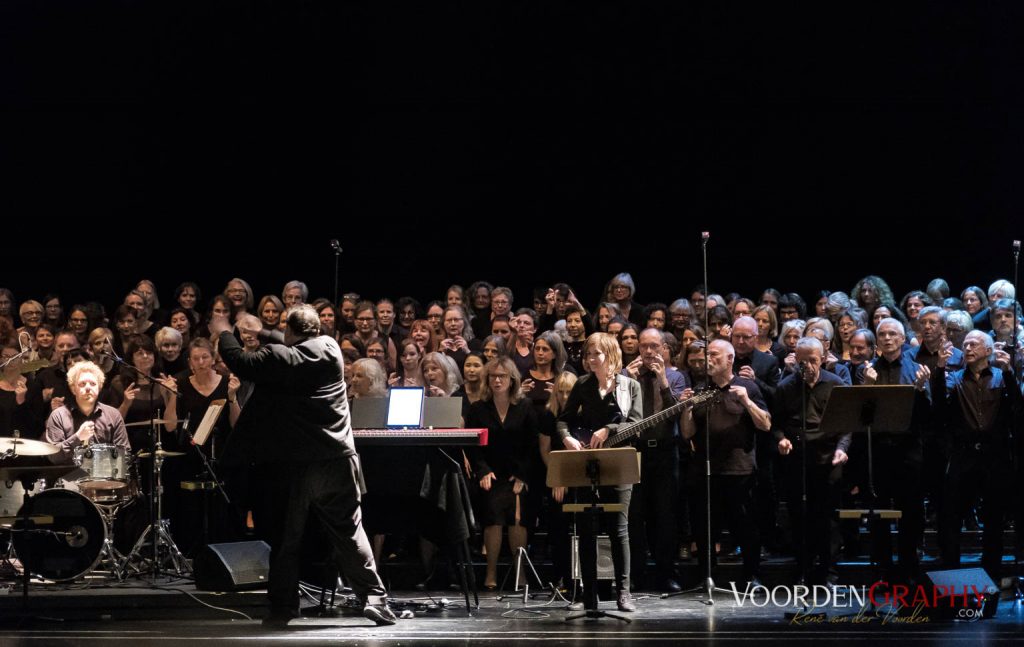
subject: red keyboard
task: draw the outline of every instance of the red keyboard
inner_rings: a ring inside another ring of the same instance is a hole
[[[406,429],[353,429],[353,436],[357,446],[483,446],[487,445],[488,432],[487,428],[471,429],[447,429],[410,428]]]

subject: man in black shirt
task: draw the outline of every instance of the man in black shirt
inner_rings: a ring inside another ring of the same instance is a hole
[[[824,348],[816,338],[806,337],[797,342],[796,357],[801,370],[784,378],[776,393],[773,410],[773,417],[778,449],[781,455],[794,543],[801,572],[813,583],[823,583],[832,564],[830,519],[838,503],[838,485],[843,464],[847,463],[850,434],[839,437],[825,438],[819,430],[821,419],[833,388],[843,385],[842,379],[821,368],[824,358]],[[806,469],[806,489],[803,481]]]
[[[210,323],[210,332],[219,338],[219,351],[224,361],[239,378],[254,383],[253,393],[239,418],[227,452],[236,452],[235,459],[252,465],[275,465],[270,491],[276,495],[270,505],[272,548],[268,590],[271,606],[270,625],[283,625],[299,611],[299,559],[309,515],[317,516],[329,539],[340,571],[364,605],[364,615],[379,625],[394,624],[397,619],[387,606],[385,589],[376,571],[372,551],[361,522],[362,477],[353,442],[340,348],[333,338],[320,335],[320,320],[312,306],[302,305],[288,310],[284,345],[268,344],[251,353],[244,350],[238,338],[230,332],[231,325],[226,316],[215,316]]]
[[[736,354],[733,370],[734,374],[755,383],[764,399],[765,408],[769,409],[780,378],[780,372],[777,360],[772,354],[761,351],[756,348],[758,329],[756,320],[749,316],[743,316],[736,319],[732,324],[731,340]],[[777,518],[778,498],[776,490],[776,469],[778,454],[771,434],[758,434],[755,438],[756,445],[755,500],[754,512],[761,540],[770,552],[778,552],[778,529]]]
[[[708,448],[711,456],[711,524],[714,529],[725,517],[731,533],[740,542],[743,558],[743,576],[748,581],[756,581],[760,562],[760,536],[754,518],[752,492],[756,471],[755,448],[758,432],[769,432],[772,420],[758,385],[748,378],[734,375],[734,347],[724,340],[714,340],[708,348],[708,371],[711,385],[721,391],[721,401],[711,408],[687,409],[681,419],[683,439],[695,439],[697,461],[702,461]],[[699,564],[705,569],[707,555],[707,510],[706,485],[701,482],[698,486],[696,517],[699,529],[697,535]],[[706,424],[712,442],[707,446]],[[692,390],[688,389],[683,397],[692,396]]]
[[[1014,472],[1012,431],[1015,418],[1020,415],[1022,402],[1020,390],[1010,366],[1010,354],[1003,350],[996,350],[990,336],[980,331],[971,331],[965,339],[963,355],[967,368],[949,371],[946,367],[955,350],[948,341],[940,353],[931,383],[936,419],[944,421],[944,427],[951,449],[945,484],[945,506],[940,515],[940,543],[945,568],[960,568],[960,521],[979,493],[982,499],[981,517],[984,525],[982,565],[995,581],[999,581],[1003,544],[1004,511],[1009,511],[1013,501]],[[990,364],[990,357],[994,359],[994,368]]]

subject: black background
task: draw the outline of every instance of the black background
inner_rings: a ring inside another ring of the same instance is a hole
[[[54,0],[8,0],[0,6],[0,96],[3,108],[4,279],[20,299],[58,288],[68,302],[94,296],[113,304],[143,276],[155,279],[166,302],[177,282],[191,278],[213,293],[234,275],[249,279],[257,293],[278,292],[286,279],[301,278],[320,296],[332,293],[334,258],[326,241],[342,241],[342,290],[440,299],[447,284],[483,279],[513,287],[522,305],[532,287],[566,279],[589,305],[618,270],[634,273],[640,303],[684,296],[701,278],[700,230],[709,230],[711,288],[757,296],[767,284],[783,290],[849,289],[865,273],[885,276],[899,296],[940,275],[957,290],[1012,274],[1011,239],[1021,237],[1021,3],[862,3],[843,5],[699,2],[357,2],[282,0]]]

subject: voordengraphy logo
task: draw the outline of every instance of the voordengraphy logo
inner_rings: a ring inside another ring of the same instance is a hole
[[[885,582],[877,582],[869,587],[841,585],[834,586],[816,585],[777,586],[769,588],[763,585],[751,586],[748,582],[742,590],[733,582],[729,582],[737,607],[751,606],[762,608],[769,606],[791,609],[795,607],[803,609],[792,617],[791,624],[814,624],[847,622],[864,623],[875,621],[910,624],[929,622],[928,611],[935,609],[956,610],[952,617],[967,619],[979,619],[987,591],[972,585],[960,587],[891,585]],[[822,612],[845,609],[858,610],[854,616],[826,618]]]

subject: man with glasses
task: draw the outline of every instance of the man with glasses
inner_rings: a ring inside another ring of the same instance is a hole
[[[642,432],[636,446],[641,455],[641,483],[634,485],[629,516],[629,531],[632,563],[631,575],[636,583],[644,580],[649,542],[655,562],[656,588],[666,592],[681,591],[674,568],[674,558],[677,552],[675,518],[676,497],[679,488],[678,415]],[[665,363],[662,352],[665,344],[664,333],[654,328],[648,328],[639,335],[639,359],[627,367],[627,374],[640,382],[644,417],[649,417],[675,404],[689,384],[684,374]]]

